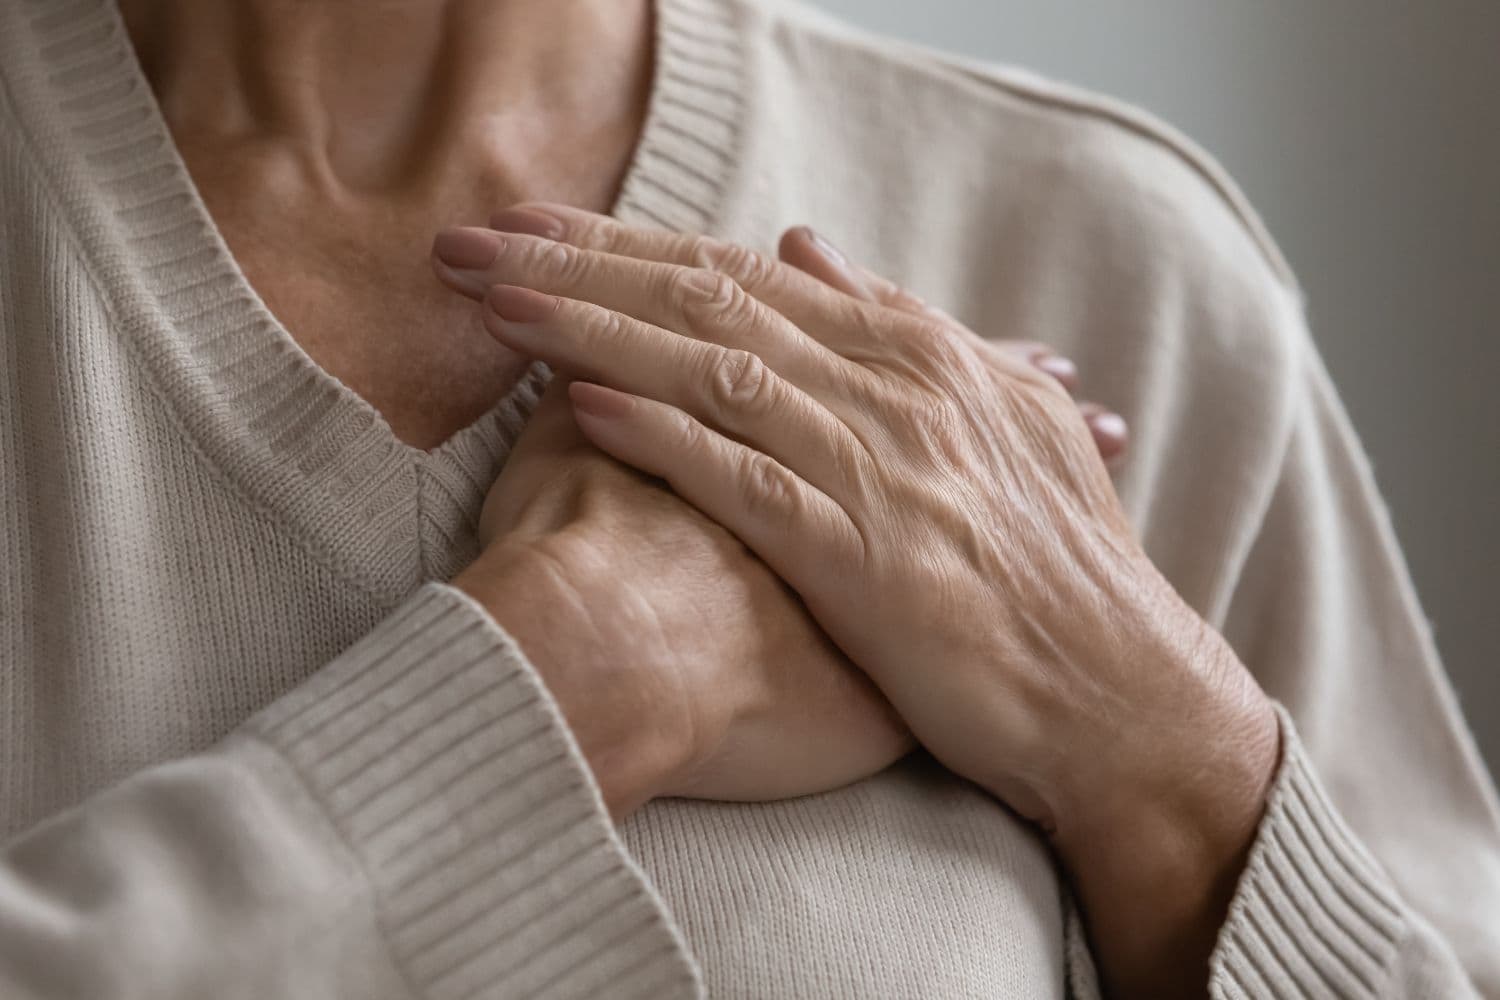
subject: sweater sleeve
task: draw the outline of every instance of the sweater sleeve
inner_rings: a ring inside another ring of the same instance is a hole
[[[1224,589],[1223,608],[1206,611],[1280,708],[1284,752],[1268,804],[1210,964],[1214,997],[1458,998],[1500,994],[1500,809],[1436,653],[1368,465],[1297,310],[1292,310],[1282,340],[1289,354],[1279,374],[1290,412],[1261,505],[1243,505],[1207,521],[1235,522],[1225,532],[1251,538]],[[1069,993],[1080,1000],[1099,997],[1095,971],[1076,908],[1067,921]]]
[[[0,995],[19,998],[126,997],[424,997],[545,996],[688,997],[699,993],[697,971],[660,900],[621,845],[585,762],[552,699],[516,645],[475,602],[448,586],[429,583],[358,643],[208,752],[145,770],[6,843],[0,865]]]
[[[1210,961],[1209,996],[1226,1000],[1273,997],[1399,1000],[1430,997],[1457,1000],[1481,996],[1452,948],[1417,911],[1405,903],[1388,875],[1348,828],[1317,779],[1290,715],[1281,707],[1282,758],[1252,849]],[[1069,996],[1075,1000],[1100,1000],[1102,994],[1080,913],[1070,899],[1065,922]]]
[[[1373,1000],[1381,998],[1436,997],[1459,999],[1479,995],[1452,948],[1399,894],[1391,879],[1361,844],[1332,805],[1314,773],[1290,716],[1281,709],[1282,761],[1254,845],[1211,960],[1210,993],[1212,997],[1241,998],[1268,996],[1322,997]]]
[[[1349,996],[1465,995],[1461,988],[1407,994],[1398,987],[1404,977],[1431,974],[1433,930],[1445,942],[1482,995],[1500,997],[1500,813],[1492,787],[1443,671],[1366,459],[1305,328],[1295,340],[1293,414],[1279,475],[1235,585],[1223,625],[1225,634],[1268,692],[1285,706],[1296,725],[1280,799],[1284,812],[1294,799],[1315,828],[1272,810],[1259,850],[1267,863],[1288,864],[1304,842],[1326,857],[1349,858],[1367,853],[1375,860],[1354,870],[1371,872],[1370,884],[1385,884],[1399,920],[1385,980],[1370,966],[1372,992],[1345,991]],[[1251,879],[1243,891],[1266,897],[1266,881]],[[1326,847],[1309,838],[1312,829],[1326,830]],[[1270,915],[1270,910],[1248,905],[1244,913]]]

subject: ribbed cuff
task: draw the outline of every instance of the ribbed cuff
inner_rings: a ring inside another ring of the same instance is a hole
[[[484,610],[452,587],[429,583],[364,639],[250,723],[250,729],[290,759],[362,863],[376,892],[379,920],[394,959],[420,995],[438,1000],[487,996],[693,997],[701,993],[696,967],[659,897],[623,849],[586,764],[552,699],[517,647]]]
[[[1289,715],[1281,708],[1282,761],[1257,838],[1211,962],[1210,994],[1216,997],[1332,997],[1354,1000],[1383,996],[1387,990],[1393,960],[1408,926],[1392,883],[1336,813],[1311,768]]]

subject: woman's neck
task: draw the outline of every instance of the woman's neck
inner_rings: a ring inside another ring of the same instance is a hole
[[[312,360],[380,411],[401,441],[430,449],[485,413],[524,371],[525,363],[486,334],[471,304],[443,288],[431,274],[431,236],[444,225],[484,225],[492,211],[522,199],[548,199],[605,212],[616,198],[644,123],[652,68],[650,0],[119,0],[129,34],[183,161],[227,245],[253,288]]]
[[[497,199],[557,185],[556,178],[625,160],[640,128],[650,80],[650,3],[640,0],[119,0],[127,28],[175,138],[183,147],[274,149],[295,164],[295,175],[330,193],[411,197],[459,182],[465,190],[486,189]]]

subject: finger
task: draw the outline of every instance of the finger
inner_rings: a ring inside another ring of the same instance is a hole
[[[778,256],[781,261],[854,298],[899,308],[896,302],[895,285],[882,279],[871,281],[874,277],[863,269],[854,267],[842,252],[810,227],[798,226],[786,231],[781,238],[778,248]]]
[[[936,318],[949,324],[971,344],[985,351],[997,350],[1022,359],[1050,375],[1072,393],[1078,386],[1078,372],[1071,360],[1060,356],[1045,344],[1020,340],[994,340],[983,338],[943,310],[930,304],[904,287],[862,266],[850,262],[845,254],[824,237],[805,225],[786,230],[778,249],[782,260],[852,295],[869,299],[887,307],[911,314]]]
[[[552,378],[527,421],[524,429],[505,459],[503,475],[487,496],[481,510],[479,537],[486,546],[502,532],[514,531],[523,520],[523,514],[536,498],[539,489],[556,476],[559,462],[577,462],[582,455],[598,452],[580,431],[567,392],[568,378],[559,375]]]
[[[756,353],[782,375],[813,391],[823,386],[832,371],[845,366],[836,353],[810,337],[774,309],[750,295],[734,279],[707,270],[585,248],[524,234],[501,234],[473,227],[440,231],[433,244],[434,263],[439,276],[454,289],[479,300],[495,284],[523,286],[544,293],[592,303],[682,335]]]
[[[572,379],[561,373],[551,378],[525,424],[524,433],[519,436],[506,458],[506,468],[529,465],[534,461],[550,462],[558,455],[591,449],[577,428],[567,396],[567,385]]]
[[[984,342],[993,350],[1003,352],[1013,359],[1019,360],[1049,375],[1070,392],[1076,391],[1079,383],[1079,375],[1076,365],[1069,359],[1059,355],[1047,345],[1033,341],[1011,340],[992,340]]]
[[[570,380],[564,375],[555,375],[549,379],[538,401],[526,421],[526,446],[539,445],[542,450],[551,453],[577,440],[577,431],[571,418],[571,408],[566,399],[566,383]],[[513,461],[524,445],[518,440],[507,461]]]
[[[1089,428],[1101,456],[1106,462],[1121,458],[1128,450],[1128,426],[1123,417],[1097,403],[1085,402],[1079,404],[1079,410]]]
[[[731,246],[698,235],[625,226],[612,217],[562,205],[531,202],[502,210],[491,216],[491,226],[501,231],[531,234],[592,249],[670,263],[715,269],[736,278],[753,294],[776,297],[780,289],[764,288],[757,279],[764,267],[762,261],[739,259]],[[928,309],[922,301],[888,280],[852,264],[833,244],[810,227],[798,226],[784,232],[778,252],[780,261],[822,284],[854,298],[912,312]],[[816,287],[786,274],[790,290],[814,293]]]
[[[682,409],[715,429],[750,444],[792,468],[819,488],[847,496],[853,473],[861,467],[862,448],[850,430],[825,407],[777,373],[751,352],[684,337],[588,302],[546,295],[524,287],[497,285],[488,294],[484,319],[487,329],[509,347],[542,360],[560,371]]]
[[[692,251],[694,239],[691,235],[671,230],[641,228],[628,226],[609,216],[557,203],[533,202],[518,204],[493,213],[490,218],[490,227],[499,231],[532,235],[585,248],[667,263],[696,266]]]
[[[786,230],[781,239],[778,252],[783,261],[844,291],[852,297],[873,302],[883,307],[914,316],[937,320],[949,327],[962,339],[977,347],[985,343],[981,337],[943,310],[929,304],[918,296],[887,278],[853,262],[829,240],[808,226],[799,226]]]
[[[965,333],[971,342],[1021,358],[1052,376],[1072,393],[1078,387],[1078,370],[1071,360],[1059,355],[1045,344],[1033,341],[984,339],[961,324],[945,311],[931,305],[907,289],[868,269],[850,262],[843,252],[809,226],[797,226],[784,232],[779,247],[779,256],[785,262],[852,296],[869,300],[899,311],[942,319]]]
[[[1017,359],[1048,375],[1070,393],[1076,390],[1078,383],[1078,369],[1069,359],[1059,356],[1043,343],[1025,341],[987,341],[986,346],[1011,359]],[[1101,458],[1108,462],[1121,458],[1128,449],[1128,427],[1123,418],[1099,404],[1092,402],[1079,402],[1078,409],[1090,431]]]
[[[794,303],[786,301],[786,294],[822,295],[830,288],[860,301],[874,302],[904,311],[941,313],[891,282],[851,263],[832,243],[808,226],[793,227],[783,234],[778,253],[780,261],[800,274],[776,274],[769,260],[738,247],[698,235],[626,226],[609,216],[558,204],[528,203],[501,210],[491,217],[491,226],[501,231],[531,234],[590,249],[718,271],[736,279],[746,290],[789,316],[797,311]]]
[[[784,233],[779,244],[780,266],[746,249],[695,235],[626,226],[611,217],[566,206],[547,203],[529,203],[496,212],[490,223],[500,230],[535,235],[609,253],[696,267],[728,275],[750,293],[844,356],[861,356],[878,325],[867,313],[849,309],[848,302],[872,303],[904,313],[938,319],[951,326],[960,338],[983,350],[987,345],[1018,343],[1035,350],[1038,361],[1044,358],[1044,344],[985,340],[946,313],[888,279],[851,262],[832,242],[808,226],[793,227]],[[1049,352],[1038,366],[1057,377],[1071,391],[1076,385],[1076,370],[1066,371],[1071,363]],[[858,337],[840,336],[836,328],[853,319]]]
[[[1069,359],[1056,354],[1047,348],[1043,347],[1030,353],[1029,359],[1034,366],[1052,376],[1065,388],[1071,392],[1076,391],[1079,383],[1079,377],[1076,365]]]
[[[828,496],[769,455],[725,437],[676,407],[593,384],[576,381],[569,389],[580,429],[595,445],[618,460],[666,481],[682,498],[733,533],[806,600],[814,592],[819,574],[838,573],[837,566],[858,565],[863,546],[857,529],[844,510]]]
[[[611,217],[559,204],[535,202],[520,205],[495,213],[490,224],[498,230],[541,236],[585,249],[711,271],[729,276],[748,293],[836,351],[856,326],[850,319],[865,321],[857,326],[876,327],[867,312],[874,302],[848,294],[795,267],[742,246],[701,235],[630,227]]]
[[[887,278],[861,265],[854,263],[833,243],[809,226],[796,226],[784,232],[777,251],[782,261],[856,298],[864,299],[903,312],[956,322],[948,313],[929,304],[918,296]]]

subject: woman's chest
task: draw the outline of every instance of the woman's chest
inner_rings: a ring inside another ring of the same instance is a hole
[[[290,335],[318,367],[331,374],[380,413],[398,439],[421,450],[432,449],[480,417],[511,389],[526,367],[526,361],[495,341],[482,327],[479,305],[441,286],[433,275],[424,248],[394,244],[372,249],[314,246],[283,254],[251,240],[236,255],[251,284]]]
[[[833,792],[779,802],[740,804],[659,799],[621,826],[622,839],[666,901],[702,969],[709,996],[719,998],[972,997],[1064,997],[1067,978],[1063,894],[1050,855],[1034,832],[988,797],[921,755],[915,755],[874,777]]]

